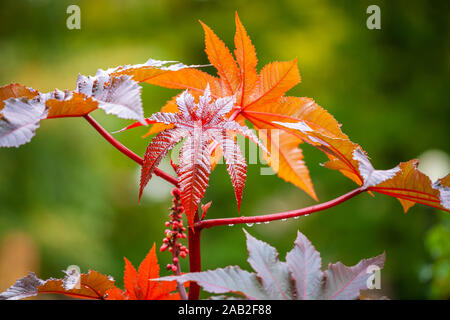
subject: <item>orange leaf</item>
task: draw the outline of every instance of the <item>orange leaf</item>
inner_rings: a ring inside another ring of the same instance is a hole
[[[251,96],[257,85],[258,79],[258,75],[256,69],[257,61],[255,49],[249,37],[236,12],[235,16],[236,32],[234,40],[235,42],[235,54],[236,60],[240,68],[241,82],[241,86],[240,101],[239,105],[243,108],[250,102]]]
[[[75,288],[68,290],[65,289],[63,285],[63,280],[59,279],[50,279],[46,281],[43,285],[38,287],[38,293],[42,294],[46,293],[57,294],[61,294],[76,298],[89,299],[103,299],[107,291],[115,288],[114,284],[114,280],[93,270],[89,270],[88,274],[81,274],[80,281],[80,288]]]
[[[186,90],[187,89],[193,94],[202,94],[204,90],[209,83],[211,91],[213,97],[222,96],[223,92],[221,91],[223,90],[218,79],[206,73],[196,69],[182,69],[177,71],[172,72],[164,73],[156,77],[146,80],[147,83],[169,88]]]
[[[68,117],[76,117],[85,115],[95,110],[98,106],[98,102],[93,100],[91,97],[87,97],[81,93],[74,92],[72,97],[68,100],[63,100],[51,99],[47,100],[46,104],[49,109],[47,118]]]
[[[449,175],[439,180],[433,185],[428,177],[417,169],[418,164],[418,160],[411,160],[399,164],[400,172],[393,178],[368,189],[373,191],[396,197],[402,205],[405,212],[417,202],[433,207],[450,212],[450,207],[448,201],[448,195],[450,184]],[[442,195],[447,193],[447,199]]]
[[[319,106],[311,99],[307,98],[288,97],[281,99],[275,103],[262,105],[256,110],[247,110],[243,111],[242,116],[249,120],[260,133],[266,143],[266,145],[273,157],[278,157],[277,161],[274,161],[265,154],[266,158],[278,176],[286,181],[290,182],[307,192],[312,198],[317,199],[316,195],[314,191],[308,170],[303,160],[303,155],[301,151],[298,147],[306,137],[301,132],[295,131],[273,122],[281,121],[285,122],[302,121],[310,125],[318,131],[337,137],[347,138],[341,131],[338,122],[325,110]],[[275,131],[269,132],[274,129],[281,131],[278,133]]]
[[[307,192],[313,199],[317,200],[317,198],[310,178],[308,169],[303,160],[302,150],[297,147],[303,141],[295,136],[290,134],[286,131],[280,130],[272,130],[272,127],[266,123],[250,117],[250,120],[258,130],[259,136],[266,146],[271,155],[268,155],[265,151],[263,154],[267,162],[278,175],[278,176],[286,181],[291,183]]]
[[[142,297],[147,297],[152,288],[157,283],[149,282],[149,278],[150,279],[159,277],[159,267],[157,258],[155,250],[155,243],[152,247],[145,259],[141,263],[139,267],[138,274],[138,285],[142,293]],[[149,287],[151,288],[149,291]]]
[[[270,102],[276,102],[290,89],[300,82],[301,80],[297,65],[297,58],[289,62],[274,62],[267,65],[262,69],[259,78],[259,89],[252,95],[258,97],[247,104],[244,107],[245,110],[263,108]]]
[[[140,264],[138,273],[129,260],[125,258],[125,272],[124,277],[125,291],[115,288],[107,291],[106,300],[179,300],[180,298],[179,293],[171,293],[176,290],[177,286],[175,281],[169,283],[165,282],[151,281],[151,279],[158,278],[160,270],[156,254],[155,244],[154,243],[151,249],[145,258]]]
[[[125,289],[128,294],[130,298],[136,300],[137,298],[136,292],[138,275],[136,270],[129,260],[128,259],[124,257],[125,264],[124,275],[124,283]]]
[[[14,83],[1,87],[0,88],[0,111],[2,110],[5,104],[4,105],[4,100],[6,100],[10,98],[14,98],[25,97],[29,99],[30,99],[38,95],[39,93],[33,89],[24,86],[16,83]]]
[[[224,82],[227,89],[227,95],[233,95],[236,91],[240,84],[240,79],[239,70],[233,57],[229,50],[225,45],[207,25],[200,21],[205,33],[205,50],[207,54],[208,58],[211,63],[217,70],[219,76]],[[200,88],[204,88],[204,86]]]

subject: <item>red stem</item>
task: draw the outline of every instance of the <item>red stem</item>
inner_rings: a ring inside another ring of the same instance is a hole
[[[195,222],[199,222],[199,216],[197,212],[194,218],[194,228],[189,226],[188,231],[189,260],[190,272],[201,272],[201,253],[200,244],[201,228],[195,227]],[[195,282],[190,282],[189,291],[189,300],[198,300],[199,298],[200,289],[199,285]]]
[[[309,214],[327,209],[335,206],[352,198],[366,190],[361,187],[352,191],[330,201],[320,204],[296,210],[289,211],[265,215],[248,217],[225,218],[219,219],[214,219],[198,221],[195,225],[195,230],[201,230],[205,228],[209,228],[217,226],[233,224],[254,223],[265,222],[296,217]]]
[[[117,149],[131,159],[140,165],[142,165],[144,160],[139,156],[130,150],[118,141],[108,132],[94,119],[89,115],[85,115],[83,117],[110,143]],[[178,187],[178,179],[157,168],[154,169],[154,174],[160,177]]]
[[[185,287],[184,288],[184,284],[177,282],[177,288],[180,294],[180,298],[183,300],[187,300],[188,299]],[[177,276],[180,276],[181,274],[181,269],[179,261],[172,263],[176,266],[177,270],[174,274]],[[176,257],[178,258],[177,250],[173,250],[172,252],[172,256],[173,258]]]
[[[233,111],[235,112],[230,116],[229,121],[231,121],[235,120],[238,115],[242,112],[242,109],[241,108],[237,108]]]

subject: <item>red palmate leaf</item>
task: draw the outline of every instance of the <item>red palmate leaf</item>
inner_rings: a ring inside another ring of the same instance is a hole
[[[145,155],[141,173],[140,195],[145,187],[158,163],[177,142],[186,136],[186,140],[180,151],[177,169],[178,178],[181,191],[181,201],[183,205],[191,227],[193,226],[193,220],[199,204],[204,195],[212,168],[211,163],[211,153],[219,148],[223,153],[236,195],[238,207],[240,206],[246,175],[246,163],[232,134],[237,133],[243,135],[255,142],[259,143],[258,139],[250,129],[224,117],[232,108],[234,104],[234,97],[219,98],[213,102],[209,86],[199,98],[196,104],[195,97],[186,91],[177,98],[178,113],[170,113],[162,112],[156,113],[150,117],[148,121],[154,121],[166,125],[172,125],[173,129],[168,129],[158,134],[149,145]]]
[[[117,288],[112,288],[106,292],[106,300],[179,300],[180,298],[179,293],[171,293],[176,290],[176,282],[162,282],[152,281],[150,280],[159,277],[159,267],[154,243],[153,246],[145,258],[141,263],[137,272],[129,260],[125,258],[125,263],[124,282],[125,290],[123,291]]]

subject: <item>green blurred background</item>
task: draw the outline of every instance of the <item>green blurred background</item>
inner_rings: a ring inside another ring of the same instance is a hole
[[[181,61],[187,64],[207,63],[200,19],[211,27],[229,46],[233,48],[234,14],[237,10],[257,50],[260,68],[270,61],[298,58],[302,83],[290,91],[290,95],[312,97],[343,123],[343,131],[368,152],[377,168],[388,169],[400,162],[419,157],[422,161],[421,168],[435,179],[449,172],[448,90],[449,86],[449,1],[338,1],[334,0],[238,1],[188,1],[174,0],[122,1],[2,0],[0,6],[0,85],[16,82],[47,92],[55,88],[73,90],[78,73],[93,75],[97,69],[144,62],[149,58]],[[121,286],[124,255],[137,266],[154,242],[160,247],[170,200],[168,183],[155,177],[148,187],[142,202],[138,205],[139,167],[109,145],[83,119],[44,120],[33,141],[17,149],[0,149],[0,291],[31,269],[44,278],[62,276],[61,270],[73,264],[112,275]],[[300,229],[322,254],[324,265],[340,260],[349,266],[386,250],[387,262],[382,274],[382,292],[393,299],[450,298],[450,218],[442,211],[416,204],[406,216],[397,200],[386,196],[363,194],[330,210],[299,219],[245,227],[255,236],[276,246],[283,260]],[[256,215],[304,207],[315,203],[304,192],[274,176],[260,176],[261,165],[250,165],[241,214]],[[226,226],[204,231],[202,237],[203,267],[209,269],[237,264],[248,270],[244,234],[240,226]],[[351,190],[356,186],[339,173],[319,166],[327,158],[320,152],[305,144],[304,153],[320,201],[326,201]],[[238,216],[232,188],[224,166],[220,164],[213,173],[205,200],[214,202],[208,213],[210,218]],[[143,84],[143,97],[146,116],[157,111],[176,91]],[[146,128],[115,135],[119,140],[139,154],[143,154],[149,140],[141,138]],[[96,110],[92,115],[110,131],[118,130],[129,123]],[[381,30],[368,30],[366,8],[373,3],[381,7]],[[81,30],[67,30],[68,4],[78,4],[81,9]],[[170,254],[158,254],[162,266],[170,261]],[[161,167],[171,170],[167,161]]]

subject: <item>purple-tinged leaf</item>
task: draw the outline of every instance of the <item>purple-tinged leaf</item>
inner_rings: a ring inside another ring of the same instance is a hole
[[[355,299],[359,296],[360,290],[368,289],[367,282],[372,275],[371,269],[370,267],[375,266],[381,269],[384,267],[385,255],[384,253],[376,257],[362,260],[356,265],[352,267],[348,267],[340,262],[334,264],[330,264],[328,268],[325,272],[326,276],[323,292],[321,296],[322,299],[339,300],[350,300]]]
[[[154,122],[166,124],[176,124],[180,126],[183,126],[183,120],[185,120],[181,118],[179,114],[175,113],[157,112],[158,113],[154,113],[150,118],[147,119],[151,122]]]
[[[449,173],[446,177],[439,179],[432,184],[433,188],[438,190],[440,194],[439,199],[440,197],[441,204],[443,207],[450,210],[450,175]]]
[[[9,288],[4,292],[0,294],[0,300],[16,300],[23,299],[29,297],[38,295],[38,287],[45,284],[45,281],[40,279],[31,271],[28,275],[16,281],[16,283]]]
[[[249,254],[248,261],[252,267],[257,273],[257,275],[261,280],[264,290],[271,299],[282,300],[292,300],[295,296],[294,289],[289,269],[286,263],[279,261],[278,254],[275,248],[262,241],[256,239],[244,230],[247,238],[247,247]]]
[[[388,170],[375,170],[364,151],[360,148],[356,148],[353,153],[353,159],[359,162],[358,168],[361,175],[364,181],[363,187],[367,188],[371,186],[375,186],[381,183],[394,177],[400,169],[398,166],[392,169]]]
[[[40,120],[46,117],[47,112],[44,102],[43,104],[39,98],[34,98],[30,100],[23,98],[11,98],[5,101],[5,105],[2,111],[2,115],[0,118],[0,147],[18,147],[30,141],[39,125]]]
[[[296,292],[296,300],[304,300],[317,299],[322,288],[323,278],[323,273],[321,269],[322,261],[319,253],[310,242],[302,233],[298,232],[293,249],[286,254],[286,261],[293,278],[295,280]]]
[[[193,95],[192,95],[186,90],[181,93],[176,99],[176,103],[178,107],[178,109],[181,113],[183,118],[187,120],[191,120],[192,122],[192,117],[191,112],[193,112],[192,108],[195,104],[195,99]]]
[[[320,255],[305,236],[299,232],[294,247],[286,256],[286,263],[279,261],[276,249],[264,242],[256,239],[246,232],[247,246],[249,256],[248,261],[256,273],[250,273],[234,266],[201,272],[189,273],[179,276],[165,277],[151,280],[166,281],[171,281],[175,280],[182,284],[188,281],[195,281],[206,291],[219,294],[228,293],[240,293],[248,299],[296,299],[301,300],[310,299],[355,299],[360,297],[360,290],[368,289],[368,281],[372,279],[373,272],[383,268],[385,258],[384,254],[370,259],[363,260],[354,267],[347,267],[339,262],[330,266],[326,272],[321,271],[321,260]]]
[[[238,205],[240,207],[246,175],[246,165],[245,160],[234,138],[234,133],[240,133],[259,143],[258,139],[250,129],[223,117],[232,109],[234,98],[230,97],[213,101],[208,84],[203,95],[199,97],[197,105],[193,96],[186,90],[176,99],[179,113],[159,112],[144,120],[148,123],[160,123],[171,126],[169,130],[176,129],[185,130],[187,138],[179,154],[179,162],[177,170],[181,192],[181,200],[190,224],[192,225],[195,213],[208,185],[209,177],[212,168],[212,164],[215,160],[211,156],[215,148],[226,151],[224,155],[227,165],[227,169],[232,181]],[[151,172],[165,154],[160,151],[161,145],[150,146],[146,153],[149,160],[149,168],[143,168],[141,179],[141,192],[150,177]],[[168,137],[166,143],[176,143],[180,140]],[[132,124],[129,128],[137,127],[141,124]]]
[[[245,126],[243,126],[238,123],[234,121],[228,121],[223,124],[223,128],[233,131],[247,138],[251,141],[258,145],[262,150],[269,154],[270,154],[268,150],[266,148],[261,142],[256,135],[252,130]]]
[[[102,109],[108,114],[113,114],[121,118],[128,119],[135,119],[146,125],[142,106],[141,93],[142,88],[138,84],[136,81],[132,80],[130,76],[126,75],[122,75],[115,77],[111,77],[105,72],[100,71],[93,77],[87,77],[79,75],[77,82],[77,91],[95,99],[99,103],[98,107]]]
[[[257,300],[266,300],[271,298],[265,294],[256,275],[247,271],[243,270],[236,266],[231,266],[224,268],[220,268],[213,271],[209,271],[189,273],[179,276],[170,276],[151,280],[164,281],[171,281],[176,280],[182,283],[189,281],[195,281],[205,290],[211,293],[226,293],[230,292],[245,295],[246,299]]]
[[[207,119],[206,115],[211,109],[211,98],[211,93],[210,88],[208,83],[204,91],[202,96],[199,97],[199,101],[197,109],[195,110],[196,116],[197,118],[202,119],[206,122],[210,119]]]

